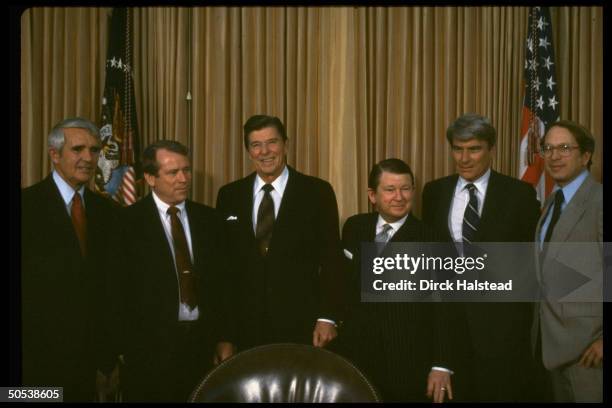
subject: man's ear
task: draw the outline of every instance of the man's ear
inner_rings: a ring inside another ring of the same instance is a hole
[[[144,178],[149,187],[153,188],[155,184],[155,182],[156,176],[152,175],[153,174],[144,173]]]
[[[376,205],[376,193],[374,189],[368,188],[368,198],[371,204],[374,206]]]
[[[49,147],[48,152],[51,160],[54,165],[58,163],[61,157],[61,151],[59,151],[54,147]]]

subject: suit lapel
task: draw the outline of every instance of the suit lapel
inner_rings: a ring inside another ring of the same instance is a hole
[[[194,261],[194,265],[198,265],[205,263],[216,255],[212,252],[216,246],[214,240],[217,238],[214,234],[216,231],[211,224],[209,220],[202,211],[198,211],[193,202],[188,200],[186,203],[186,208],[188,216],[191,235],[192,248]]]
[[[49,206],[43,206],[47,209],[48,213],[47,219],[55,223],[56,222],[58,234],[65,237],[72,242],[75,253],[80,254],[78,239],[74,230],[70,216],[66,210],[66,206],[60,192],[51,175],[45,179],[45,187],[46,191],[45,195],[49,198]]]
[[[480,222],[476,234],[476,241],[491,241],[489,231],[495,229],[498,222],[504,218],[500,213],[503,206],[503,189],[500,184],[500,180],[497,172],[491,170],[490,178],[488,184],[486,193],[482,205],[483,205]]]
[[[585,206],[585,202],[589,196],[589,192],[593,184],[593,180],[588,176],[584,181],[561,214],[561,215],[553,231],[551,238],[551,242],[565,242],[573,229],[580,220],[586,209]]]
[[[446,236],[444,237],[446,240],[453,241],[451,232],[449,228],[449,220],[451,207],[454,197],[454,191],[455,191],[458,179],[458,175],[456,174],[447,178],[446,185],[442,188],[441,195],[439,202],[439,208],[437,213],[441,216],[436,218],[439,224],[437,230],[440,231],[444,231]]]
[[[143,229],[143,233],[142,236],[152,241],[152,247],[161,249],[157,255],[159,258],[160,262],[169,262],[172,266],[171,270],[174,270],[174,262],[172,254],[166,234],[160,218],[158,209],[154,201],[151,193],[143,199],[144,212],[141,225]]]
[[[272,251],[276,247],[275,242],[283,242],[285,237],[291,234],[292,229],[292,224],[297,221],[300,213],[300,207],[308,197],[303,197],[302,193],[303,189],[300,189],[301,175],[291,167],[287,166],[289,171],[289,175],[276,220],[275,220],[270,247]]]
[[[417,237],[416,230],[414,227],[415,222],[416,222],[412,214],[409,214],[403,225],[400,228],[393,236],[390,240],[390,242],[409,242],[418,241],[420,237]]]
[[[244,197],[240,205],[238,216],[239,220],[246,220],[242,224],[244,227],[243,233],[252,240],[255,241],[255,234],[253,228],[254,223],[253,216],[253,212],[254,196],[253,191],[256,174],[255,172],[244,179],[244,183],[240,187],[241,191],[239,196]]]

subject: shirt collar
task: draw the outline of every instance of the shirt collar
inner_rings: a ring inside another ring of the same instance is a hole
[[[457,186],[457,191],[459,192],[464,190],[467,184],[474,184],[478,191],[479,192],[484,195],[486,191],[490,177],[491,173],[491,169],[490,166],[484,174],[474,181],[468,181],[459,175]]]
[[[154,191],[152,191],[152,195],[157,208],[160,213],[164,215],[167,215],[167,211],[170,206],[170,205],[166,203],[159,198]],[[185,208],[185,201],[175,205],[180,211],[181,214],[184,214]]]
[[[588,170],[585,169],[573,180],[569,183],[563,187],[556,184],[553,189],[553,193],[560,189],[562,189],[564,197],[564,202],[569,203],[579,188],[588,176],[589,174]]]
[[[396,232],[401,228],[410,214],[410,212],[403,217],[397,221],[392,223],[388,223],[379,213],[376,227],[376,231],[377,231],[381,230],[383,225],[388,224],[393,228],[394,232]]]
[[[58,188],[63,200],[65,205],[69,205],[72,200],[74,196],[75,192],[74,188],[70,185],[60,176],[58,172],[54,170],[52,174],[53,179],[55,183]],[[85,188],[83,184],[77,191],[81,196],[83,204],[84,202],[84,190]]]
[[[286,187],[287,181],[288,181],[289,173],[287,165],[285,165],[283,170],[281,173],[271,184],[278,193],[282,196]],[[258,174],[256,174],[254,186],[254,195],[256,195],[266,183]]]

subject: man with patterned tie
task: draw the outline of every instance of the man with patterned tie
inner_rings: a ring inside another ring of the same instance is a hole
[[[240,349],[276,342],[293,342],[325,346],[336,337],[342,306],[341,258],[336,197],[331,185],[321,179],[301,174],[286,164],[287,142],[285,127],[278,117],[264,115],[254,115],[244,125],[244,145],[256,171],[244,178],[224,186],[219,190],[216,207],[222,213],[233,247],[232,261],[236,273],[232,285],[235,291],[233,302],[236,327],[235,338]]]
[[[22,242],[22,384],[29,386],[55,386],[64,388],[64,401],[94,401],[97,374],[100,385],[115,367],[116,356],[109,333],[114,329],[108,325],[112,318],[107,314],[109,281],[108,274],[112,269],[116,228],[117,210],[111,201],[95,194],[87,186],[94,175],[101,146],[99,129],[88,120],[81,118],[68,118],[58,123],[48,135],[48,153],[54,169],[50,177],[22,191]]]
[[[191,184],[191,168],[188,149],[176,141],[162,140],[149,145],[144,151],[142,163],[146,181],[152,192],[135,204],[125,209],[123,216],[123,254],[121,258],[122,276],[117,286],[123,288],[121,302],[124,308],[122,349],[125,361],[125,377],[124,394],[128,401],[186,401],[199,380],[213,364],[232,355],[232,345],[224,341],[226,337],[224,325],[227,321],[223,277],[228,271],[225,267],[227,261],[226,244],[221,221],[214,209],[187,199]]]
[[[411,213],[414,194],[414,176],[409,166],[401,160],[392,158],[381,161],[372,167],[368,180],[368,197],[377,212],[354,215],[347,220],[343,227],[342,242],[350,290],[349,312],[346,319],[344,336],[340,339],[339,350],[357,363],[371,379],[381,394],[384,402],[427,402],[426,395],[436,403],[453,398],[450,373],[450,333],[442,305],[429,302],[362,302],[360,297],[361,289],[362,243],[367,242],[376,242],[380,254],[383,246],[390,242],[407,242],[428,243],[434,241],[434,233]]]
[[[471,242],[532,242],[540,207],[534,189],[528,184],[492,170],[491,165],[495,153],[496,131],[487,118],[476,114],[465,114],[454,121],[447,130],[446,136],[456,168],[457,174],[435,180],[425,185],[423,192],[423,221],[435,229],[440,236],[460,248]],[[529,374],[533,364],[529,350],[529,332],[531,324],[532,306],[528,303],[489,303],[453,303],[464,312],[463,326],[457,322],[455,341],[465,349],[463,364],[457,364],[454,378],[456,399],[460,401],[518,401],[533,398],[529,390]]]
[[[533,326],[534,330],[532,338],[537,358],[541,359],[551,382],[555,400],[559,402],[602,402],[603,374],[603,305],[601,301],[602,292],[603,242],[603,188],[589,173],[595,142],[588,129],[569,121],[557,121],[550,126],[542,142],[541,153],[544,159],[545,169],[555,182],[554,190],[547,200],[535,233],[538,279],[547,292],[540,303]],[[561,272],[569,268],[589,278],[586,284],[576,289],[580,291],[579,299],[554,295],[565,280]],[[579,243],[575,248],[570,246],[572,242]]]

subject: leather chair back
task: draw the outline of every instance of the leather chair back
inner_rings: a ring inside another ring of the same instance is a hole
[[[257,347],[241,352],[225,361],[213,369],[201,380],[190,397],[190,402],[380,402],[378,394],[363,374],[350,362],[344,358],[325,349],[299,344],[271,344]]]

